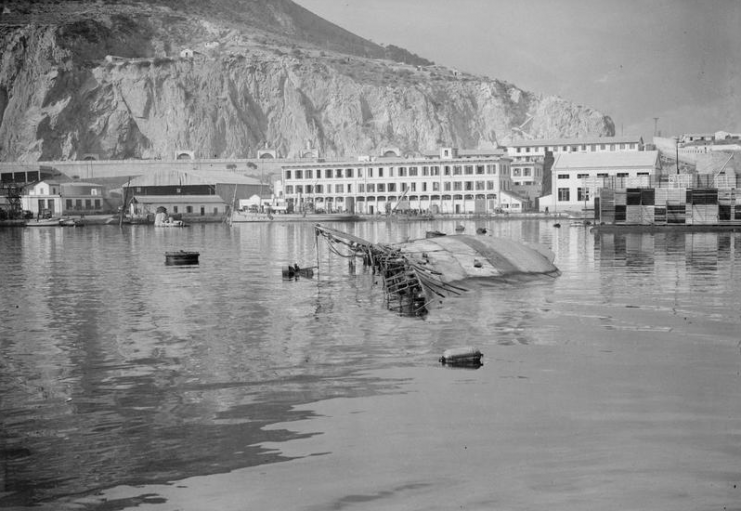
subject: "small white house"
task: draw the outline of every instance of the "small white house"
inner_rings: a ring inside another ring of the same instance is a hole
[[[21,197],[21,206],[23,210],[31,211],[35,216],[49,214],[52,216],[57,216],[61,215],[63,208],[61,190],[62,188],[60,183],[56,181],[40,181],[28,189],[26,194]]]

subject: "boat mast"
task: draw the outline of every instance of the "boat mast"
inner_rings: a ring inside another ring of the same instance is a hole
[[[125,215],[125,211],[128,205],[128,196],[130,185],[131,176],[129,176],[126,187],[125,187],[124,191],[123,204],[120,211],[119,216],[119,227],[123,226],[123,220]]]

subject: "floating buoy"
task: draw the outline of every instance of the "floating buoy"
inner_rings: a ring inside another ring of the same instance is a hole
[[[449,349],[445,351],[439,361],[444,365],[464,366],[473,367],[477,367],[482,365],[482,360],[483,354],[478,349],[471,347],[464,347],[460,348]]]
[[[302,268],[295,264],[296,265],[286,267],[282,269],[282,274],[283,278],[290,279],[301,277],[308,278],[312,278],[314,274],[313,268]]]
[[[181,251],[183,250],[175,252],[166,252],[166,265],[194,265],[199,263],[199,252]]]

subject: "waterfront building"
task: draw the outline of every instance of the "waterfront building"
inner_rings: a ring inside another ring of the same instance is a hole
[[[543,194],[544,163],[542,159],[536,159],[531,161],[519,160],[512,162],[511,167],[513,189],[520,195],[526,197],[534,202]]]
[[[29,185],[21,197],[21,206],[24,211],[31,211],[36,217],[41,216],[57,216],[61,215],[62,209],[61,183],[55,180],[44,180],[39,182]]]
[[[56,180],[44,180],[28,185],[21,197],[21,206],[23,210],[30,211],[36,216],[52,217],[67,214],[97,214],[102,213],[110,208],[106,200],[106,189],[104,185],[75,181],[66,181]]]
[[[506,149],[508,157],[512,159],[513,165],[513,173],[518,175],[513,175],[513,182],[517,190],[533,198],[551,194],[552,188],[552,167],[555,157],[561,154],[580,153],[596,153],[633,152],[645,151],[645,146],[641,136],[620,136],[618,137],[596,137],[541,139],[531,139],[521,140],[510,143]],[[539,209],[543,210],[545,206],[538,205]],[[539,198],[538,203],[545,202]]]
[[[607,188],[611,189],[648,187],[655,183],[660,172],[659,151],[618,151],[614,152],[585,152],[563,153],[556,156],[552,169],[553,193],[540,198],[540,210],[547,209],[551,212],[579,212],[594,210],[594,199],[600,189]]]
[[[452,147],[443,147],[437,152],[411,157],[361,157],[356,161],[334,162],[319,162],[286,165],[282,167],[282,198],[296,210],[348,211],[363,214],[384,214],[399,210],[443,214],[484,214],[498,211],[519,212],[528,206],[528,201],[514,192],[511,173],[511,160],[501,151],[459,151]]]
[[[547,156],[555,157],[560,154],[571,153],[604,153],[628,151],[632,152],[643,151],[645,147],[641,136],[615,136],[610,137],[563,138],[553,139],[541,139],[521,140],[510,143],[507,147],[507,155],[514,161],[526,161],[545,160]]]
[[[124,186],[124,195],[130,208],[129,212],[133,218],[145,218],[156,213],[158,207],[165,207],[170,214],[181,215],[183,219],[194,221],[220,221],[232,205],[238,204],[240,200],[248,199],[254,195],[263,193],[270,187],[263,184],[257,179],[232,172],[218,171],[197,171],[160,170],[136,177]]]
[[[63,174],[54,169],[43,166],[39,166],[32,170],[28,168],[26,164],[18,163],[7,163],[0,166],[0,208],[3,212],[3,216],[9,216],[12,218],[18,218],[22,216],[23,206],[29,201],[23,202],[23,196],[27,194],[27,190],[35,184],[43,180],[51,180],[63,177]]]

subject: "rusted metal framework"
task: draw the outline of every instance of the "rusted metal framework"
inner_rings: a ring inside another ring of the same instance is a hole
[[[388,308],[403,315],[418,316],[425,315],[432,301],[454,294],[459,294],[467,289],[443,281],[440,273],[429,267],[424,259],[413,258],[396,247],[370,242],[361,238],[315,223],[315,236],[324,239],[333,253],[341,257],[350,259],[353,264],[356,258],[362,259],[364,265],[372,268],[374,275],[379,275],[382,279]]]

